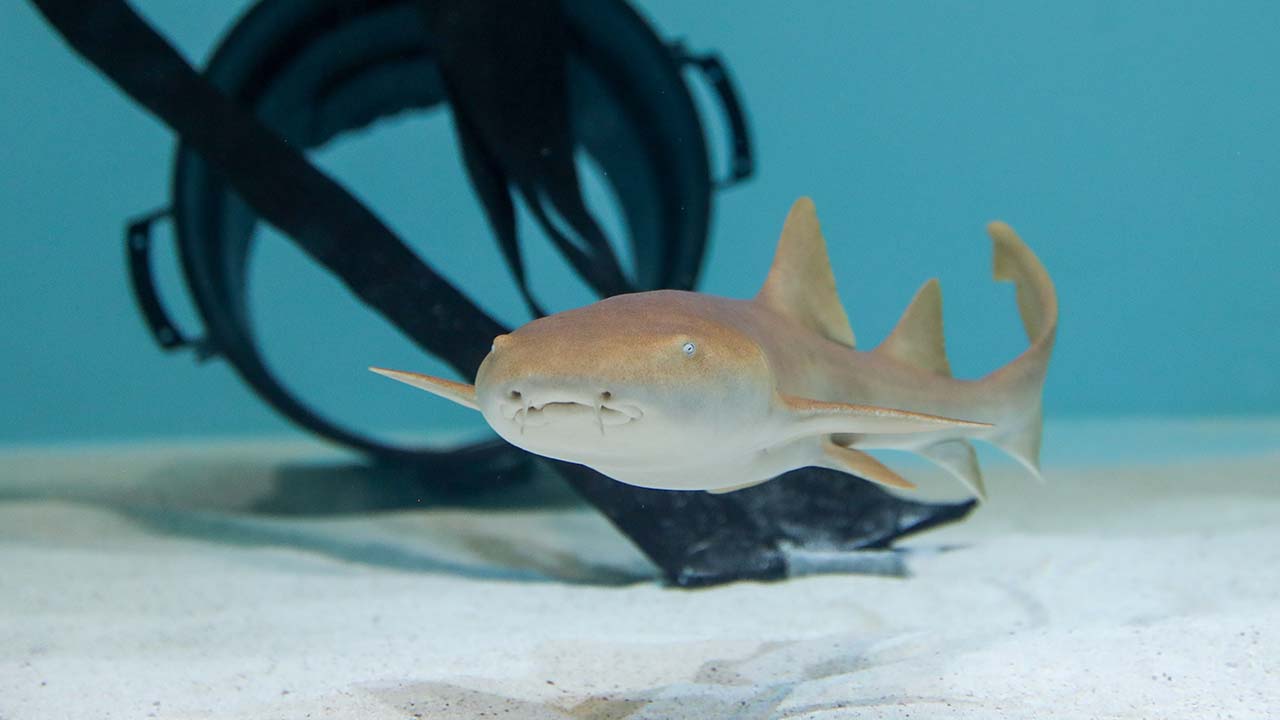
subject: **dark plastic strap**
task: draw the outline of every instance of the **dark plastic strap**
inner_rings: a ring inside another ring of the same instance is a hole
[[[218,168],[259,215],[291,237],[305,253],[345,283],[356,296],[399,328],[405,336],[467,376],[473,376],[494,337],[506,330],[428,266],[379,219],[344,188],[316,168],[302,154],[221,93],[199,74],[123,0],[30,0],[71,45],[130,96],[175,131],[209,163]]]
[[[603,297],[633,291],[607,238],[584,201],[575,162],[575,141],[571,127],[568,70],[571,36],[562,3],[558,0],[434,0],[424,3],[424,15],[435,39],[434,51],[446,89],[469,175],[528,307],[536,315],[543,314],[527,284],[512,213],[510,189],[517,190],[551,242],[590,287]],[[572,242],[550,218],[551,210],[560,216],[580,242]]]
[[[171,210],[166,207],[130,221],[126,226],[125,239],[126,258],[129,270],[132,291],[152,335],[163,350],[172,351],[192,344],[178,328],[164,308],[155,287],[151,265],[150,251],[152,226],[158,221],[169,217]]]
[[[715,182],[718,189],[724,189],[741,183],[753,175],[755,166],[752,141],[744,112],[731,76],[717,53],[692,54],[680,43],[674,43],[672,49],[677,60],[698,69],[715,92],[730,130],[732,152],[728,176]]]

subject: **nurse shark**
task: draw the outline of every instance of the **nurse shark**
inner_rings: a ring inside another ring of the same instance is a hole
[[[795,468],[817,466],[845,472],[887,486],[909,489],[915,486],[865,451],[873,449],[908,450],[928,458],[962,481],[976,497],[986,495],[971,440],[980,439],[1003,449],[1039,477],[1043,384],[1055,337],[1058,307],[1054,285],[1040,261],[1008,225],[995,221],[986,228],[993,242],[995,279],[1012,282],[1029,347],[1009,363],[980,379],[954,379],[945,353],[939,283],[931,279],[921,287],[889,337],[871,351],[860,351],[840,300],[813,202],[801,197],[788,213],[765,284],[752,300],[738,300],[685,291],[663,290],[621,295],[535,320],[495,340],[472,385],[426,375],[374,367],[369,369],[481,412],[489,425],[509,443],[539,455],[586,465],[618,481],[647,488],[728,492],[765,482]]]

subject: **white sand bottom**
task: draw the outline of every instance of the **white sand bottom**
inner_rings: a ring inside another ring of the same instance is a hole
[[[1050,465],[1048,486],[1029,483],[1009,464],[989,471],[990,500],[969,522],[911,540],[910,578],[820,575],[771,584],[744,583],[692,592],[625,580],[652,575],[645,562],[594,513],[574,506],[304,513],[284,501],[300,483],[315,482],[324,504],[361,509],[379,503],[355,475],[329,484],[316,479],[331,457],[308,445],[241,444],[8,451],[0,456],[0,720],[111,718],[709,718],[1280,718],[1280,438],[1272,450]],[[1088,430],[1110,437],[1105,423]]]

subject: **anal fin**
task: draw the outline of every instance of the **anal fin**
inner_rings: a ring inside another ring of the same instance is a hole
[[[986,499],[985,486],[974,448],[968,441],[960,439],[946,441],[927,446],[917,452],[935,463],[956,477],[980,499]]]
[[[824,466],[836,470],[849,473],[878,484],[895,488],[912,490],[916,489],[916,485],[907,480],[867,453],[838,445],[828,439],[823,441]]]
[[[1043,424],[1041,408],[1037,407],[1029,417],[1010,431],[990,437],[989,441],[1015,459],[1031,473],[1037,481],[1043,481],[1039,465],[1039,459]]]

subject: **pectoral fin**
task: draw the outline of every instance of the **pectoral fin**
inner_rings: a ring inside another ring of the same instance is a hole
[[[823,452],[826,466],[832,469],[853,474],[859,477],[878,484],[896,488],[914,490],[916,485],[902,477],[867,453],[838,445],[828,439],[823,444]]]
[[[429,392],[469,408],[479,410],[476,400],[475,386],[417,373],[393,370],[375,367],[369,367],[371,371]]]
[[[989,424],[876,406],[831,402],[781,395],[779,400],[795,421],[794,437],[822,434],[890,434],[926,432],[960,428],[978,429],[992,427]]]

